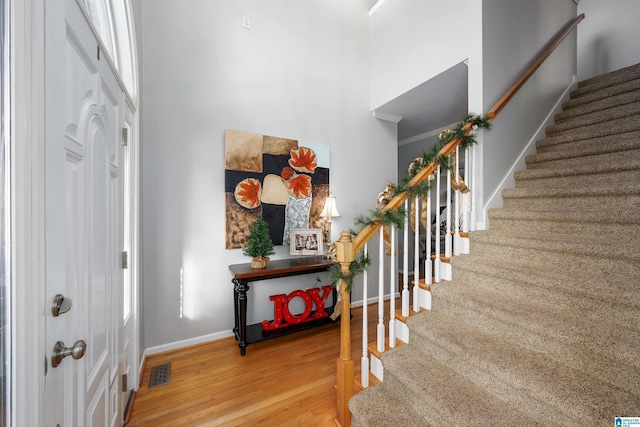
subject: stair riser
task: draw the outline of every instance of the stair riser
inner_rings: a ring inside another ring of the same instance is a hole
[[[640,148],[640,131],[633,131],[625,133],[617,134],[602,137],[592,138],[571,142],[557,143],[553,143],[554,140],[544,139],[536,141],[537,155],[549,155],[549,153],[554,153],[554,155],[561,155],[566,152],[587,153],[592,154],[608,152],[623,151],[636,148]]]
[[[604,277],[591,272],[579,274],[572,272],[566,274],[551,270],[546,271],[537,266],[532,266],[528,263],[517,265],[514,270],[513,264],[507,269],[503,260],[493,260],[479,255],[470,255],[466,257],[454,257],[451,261],[455,272],[452,279],[457,280],[456,274],[463,272],[509,281],[515,285],[526,288],[527,292],[543,294],[551,299],[556,292],[563,296],[567,295],[569,300],[588,300],[596,304],[615,307],[637,314],[640,310],[640,303],[637,299],[637,287],[635,283],[626,279],[612,276]],[[541,294],[537,298],[544,298]],[[436,289],[437,285],[431,286]],[[601,285],[606,282],[606,286]]]
[[[609,98],[640,89],[640,79],[635,79],[611,86],[599,91],[587,93],[583,95],[574,98],[562,104],[563,111],[568,111],[586,104],[596,102],[599,100]]]
[[[536,423],[516,408],[505,405],[503,400],[497,399],[485,390],[480,390],[471,382],[459,373],[450,371],[447,364],[439,363],[435,358],[423,357],[416,359],[420,354],[408,347],[389,353],[383,357],[383,362],[388,368],[385,372],[385,387],[392,396],[402,396],[403,400],[411,409],[430,421],[430,426],[461,425],[461,418],[480,420],[487,425],[501,425],[507,420],[509,425],[531,425]],[[411,425],[425,425],[417,421]],[[456,399],[460,400],[453,405],[450,403]]]
[[[526,161],[527,169],[559,169],[571,171],[573,169],[581,170],[588,172],[603,164],[607,164],[612,166],[630,159],[640,159],[640,146],[638,149],[607,153],[589,155],[582,157],[552,158],[553,159],[537,156],[527,156]]]
[[[619,95],[611,96],[591,102],[586,102],[573,108],[569,109],[557,114],[554,116],[555,124],[558,125],[573,118],[616,107],[623,105],[627,105],[636,102],[640,102],[640,89],[634,91],[623,93]]]
[[[552,136],[563,132],[567,132],[580,127],[598,124],[608,126],[609,122],[628,117],[635,116],[640,114],[640,103],[635,102],[633,103],[614,107],[581,115],[564,120],[560,123],[549,127],[545,129],[547,136]]]
[[[578,235],[596,238],[603,236],[613,237],[618,235],[620,239],[626,240],[632,238],[632,234],[635,227],[640,227],[640,224],[597,223],[575,222],[571,222],[556,220],[540,220],[518,219],[490,218],[490,229],[496,231],[504,231],[517,234],[533,233],[537,235],[554,237],[561,236],[573,236]]]
[[[457,348],[453,349],[440,347],[433,341],[427,340],[416,334],[415,339],[415,347],[464,376],[478,387],[482,388],[491,394],[518,408],[523,412],[543,425],[566,424],[571,424],[570,418],[557,408],[549,405],[550,399],[545,395],[541,396],[536,390],[531,390],[525,375],[519,377],[513,376],[496,366],[491,366],[491,361],[470,360],[467,349]]]
[[[570,97],[575,98],[581,96],[581,95],[599,90],[633,80],[640,79],[640,68],[637,64],[629,67],[599,76],[598,76],[579,82],[576,90],[572,91]]]
[[[640,130],[640,122],[637,117],[632,116],[619,119],[606,124],[606,126],[599,123],[594,125],[588,125],[562,132],[557,133],[552,136],[545,138],[543,145],[553,145],[585,140],[591,140],[595,138],[601,138]]]
[[[570,197],[511,197],[504,196],[503,205],[505,208],[516,209],[527,209],[531,210],[546,209],[592,209],[596,206],[616,206],[616,212],[623,212],[626,210],[637,209],[640,204],[640,195],[636,194],[630,194],[628,195],[609,195],[586,197],[582,196]]]
[[[499,322],[484,313],[463,308],[447,301],[442,301],[442,311],[447,311],[451,318],[457,317],[462,321],[471,322],[484,333],[502,336],[511,342],[534,352],[542,352],[547,357],[561,364],[565,365],[589,375],[593,375],[613,387],[616,386],[630,392],[634,391],[636,386],[634,373],[638,368],[621,363],[610,355],[594,354],[589,347],[566,343],[522,328],[517,325]],[[446,341],[431,329],[425,327],[414,329],[412,336],[412,344],[431,356],[436,353],[438,359],[441,363],[445,363],[447,359],[439,359],[449,354],[455,354],[462,350],[453,343]],[[476,381],[481,381],[487,387],[491,387],[491,382],[496,372],[488,372],[485,378],[476,375]],[[515,379],[515,383],[522,383],[527,381],[526,372],[522,372],[523,377]],[[574,351],[566,352],[569,344]],[[444,352],[435,352],[434,349],[442,349]],[[477,364],[483,363],[476,360]]]
[[[623,304],[619,301],[628,301],[632,296],[628,289],[622,284],[607,282],[608,292],[598,292],[602,286],[589,292],[584,289],[570,289],[565,283],[539,278],[535,280],[531,277],[506,277],[460,268],[454,270],[452,283],[482,283],[483,289],[497,295],[509,294],[522,301],[534,301],[554,307],[565,312],[572,312],[586,317],[589,321],[598,322],[604,319],[611,321],[618,326],[620,330],[631,329],[635,332],[640,332],[640,325],[637,321],[637,314],[640,307],[636,305]],[[618,289],[617,293],[611,289]],[[615,313],[615,318],[610,314]]]
[[[577,175],[570,175],[548,178],[522,179],[516,178],[516,188],[554,188],[560,186],[585,186],[583,185],[600,186],[610,185],[613,183],[632,182],[638,180],[640,176],[640,169],[636,170],[631,170],[608,173],[587,174]]]
[[[537,248],[526,247],[527,241],[523,240],[521,247],[499,245],[495,242],[480,242],[471,238],[471,253],[481,253],[486,257],[492,257],[496,259],[513,260],[519,262],[531,262],[547,268],[562,268],[577,271],[596,271],[602,274],[610,274],[619,276],[640,277],[640,267],[635,261],[617,258],[607,258],[611,255],[603,250],[600,255],[577,254],[570,252],[558,252]]]
[[[401,380],[397,378],[389,371],[385,373],[385,382],[389,388],[400,390],[404,389],[405,402],[417,413],[425,419],[431,420],[434,425],[445,425],[449,424],[448,420],[442,418],[436,409],[439,405],[437,401],[433,399],[430,399],[430,394],[421,393],[418,391],[406,392],[407,389],[405,383]]]

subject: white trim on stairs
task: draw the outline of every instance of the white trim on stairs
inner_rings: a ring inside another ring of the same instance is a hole
[[[498,208],[502,207],[502,202],[501,193],[504,188],[513,188],[515,185],[514,172],[518,170],[524,170],[526,166],[525,163],[525,157],[536,152],[535,142],[545,137],[545,129],[549,126],[553,125],[554,121],[554,116],[562,111],[562,104],[569,100],[570,91],[578,84],[575,80],[569,85],[558,99],[529,141],[516,160],[507,172],[498,186],[487,200],[483,209],[483,214],[485,229],[489,226],[489,220],[487,214],[489,208]]]

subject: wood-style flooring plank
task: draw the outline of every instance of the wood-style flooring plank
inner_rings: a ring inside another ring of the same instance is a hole
[[[150,356],[146,360],[141,386],[137,393],[127,427],[148,426],[302,426],[333,427],[336,414],[336,360],[339,354],[339,322],[332,324],[250,345],[244,357],[240,355],[236,339],[230,338]],[[362,328],[362,308],[354,308],[352,323],[352,355],[357,376],[360,371]],[[148,389],[152,367],[171,362],[171,383]],[[377,306],[369,306],[369,341],[374,340]]]

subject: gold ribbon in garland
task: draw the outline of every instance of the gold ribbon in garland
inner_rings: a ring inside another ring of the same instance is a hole
[[[378,194],[376,206],[378,209],[382,209],[385,206],[392,200],[396,193],[397,189],[397,184],[389,183],[382,192]],[[383,225],[383,238],[385,246],[385,251],[386,255],[391,255],[392,251],[391,249],[390,234],[390,225]]]
[[[456,168],[456,157],[454,152],[450,156],[450,163],[451,167],[450,169],[451,183],[451,187],[455,190],[459,191],[464,194],[469,192],[469,189],[461,177],[457,177],[455,172]]]

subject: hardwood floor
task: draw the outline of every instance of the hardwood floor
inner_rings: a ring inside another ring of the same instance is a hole
[[[339,354],[339,322],[250,345],[244,357],[240,353],[234,337],[147,357],[141,385],[137,393],[127,426],[335,426],[336,406],[336,360]],[[360,369],[362,330],[362,308],[352,310],[352,356],[357,377]],[[171,362],[171,380],[169,384],[148,388],[152,367]],[[377,319],[377,306],[369,306],[369,342],[374,339]],[[384,314],[388,320],[388,308]]]

